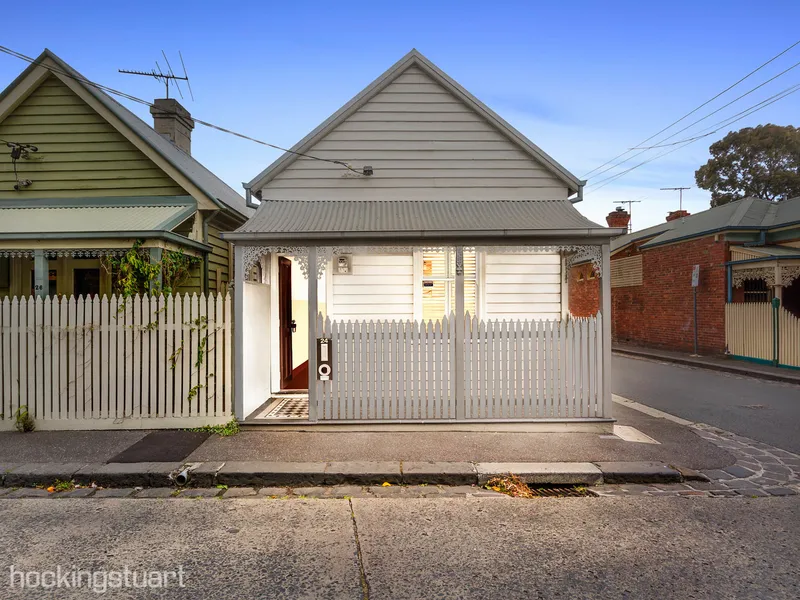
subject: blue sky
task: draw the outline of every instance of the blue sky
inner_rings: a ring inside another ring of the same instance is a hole
[[[284,146],[291,146],[413,47],[415,47],[579,177],[661,129],[800,38],[796,25],[800,18],[800,1],[545,2],[372,2],[135,2],[38,2],[35,15],[27,3],[4,8],[5,29],[1,44],[34,57],[47,46],[89,78],[149,100],[164,94],[157,81],[117,73],[117,68],[150,69],[165,50],[171,58],[184,53],[196,100],[184,102],[194,116]],[[708,145],[725,134],[724,130],[640,168],[595,192],[590,187],[579,210],[600,223],[617,200],[644,199],[633,208],[635,229],[659,223],[677,204],[677,193],[658,190],[668,186],[693,186],[684,196],[685,207],[694,212],[708,208],[709,194],[694,188],[694,170],[708,160]],[[281,153],[198,126],[193,135],[193,154],[237,190]],[[799,67],[675,139],[681,139],[800,81]],[[730,129],[763,123],[798,124],[799,92],[735,124]],[[697,119],[800,60],[800,46],[692,117]],[[26,66],[22,61],[0,53],[0,82],[7,84]],[[149,122],[147,107],[125,104]]]

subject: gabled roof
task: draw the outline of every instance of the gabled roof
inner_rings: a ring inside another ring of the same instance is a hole
[[[234,232],[223,234],[224,239],[241,240],[292,239],[349,241],[368,239],[379,239],[431,240],[437,243],[445,239],[463,238],[468,242],[477,238],[508,238],[569,236],[576,238],[608,238],[618,233],[618,229],[605,228],[587,219],[577,211],[573,205],[562,200],[542,201],[507,201],[497,200],[475,201],[432,201],[428,200],[406,201],[384,200],[354,202],[317,200],[270,200],[262,203],[255,216]]]
[[[377,95],[407,69],[412,66],[417,66],[448,91],[492,125],[529,155],[541,163],[559,179],[566,184],[571,193],[577,193],[585,182],[575,176],[436,66],[416,49],[412,50],[300,141],[244,186],[248,189],[260,189],[291,164],[298,158],[298,153],[306,153],[318,142]]]
[[[776,203],[766,200],[750,197],[706,210],[686,217],[680,218],[622,236],[613,240],[611,246],[612,252],[618,251],[637,241],[649,240],[640,246],[644,249],[725,230],[769,230],[800,223],[800,197],[795,198]]]
[[[119,119],[137,136],[184,176],[215,204],[221,208],[228,208],[246,218],[254,212],[245,206],[245,199],[200,163],[157,132],[135,114],[107,94],[93,85],[83,76],[51,51],[46,48],[15,80],[0,93],[0,102],[7,95],[34,70],[46,65],[40,64],[49,59],[58,68],[51,70],[52,74],[66,83],[73,81],[96,99]],[[127,136],[127,131],[120,132]]]

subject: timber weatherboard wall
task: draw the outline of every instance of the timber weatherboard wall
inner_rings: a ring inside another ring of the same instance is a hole
[[[351,260],[352,273],[348,274],[336,274],[335,265],[331,265],[327,294],[328,313],[332,318],[341,320],[364,319],[384,320],[389,319],[407,320],[422,317],[422,280],[426,279],[420,265],[414,266],[414,254],[378,254],[372,255],[353,253]],[[478,263],[481,267],[477,277],[478,299],[478,316],[489,319],[542,319],[559,320],[562,314],[561,295],[561,260],[559,255],[546,253],[506,254],[479,253]]]
[[[125,196],[175,196],[186,195],[186,191],[93,109],[57,78],[51,74],[0,123],[0,138],[34,144],[39,151],[30,154],[30,158],[16,161],[19,178],[33,180],[33,185],[20,191],[14,191],[14,172],[10,159],[0,161],[0,198],[50,197],[55,198]]]
[[[209,291],[212,292],[224,291],[227,284],[230,280],[229,263],[230,265],[230,243],[222,239],[220,233],[220,229],[212,225],[208,225],[208,244],[213,247],[213,251],[208,255],[209,267]]]
[[[337,274],[335,264],[331,271],[328,307],[329,314],[334,318],[342,320],[361,319],[414,319],[414,270],[412,253],[395,255],[381,254],[376,255],[352,254],[352,274]]]
[[[416,66],[411,66],[378,94],[309,149],[307,153],[323,158],[339,160],[358,165],[372,165],[375,175],[363,177],[330,163],[299,157],[262,188],[262,198],[288,200],[299,199],[353,200],[398,199],[409,200],[568,199],[567,185],[508,138]]]
[[[489,254],[484,259],[483,290],[485,295],[481,304],[485,307],[482,313],[487,319],[542,319],[559,320],[562,314],[561,297],[561,260],[558,254],[535,253],[523,254]]]

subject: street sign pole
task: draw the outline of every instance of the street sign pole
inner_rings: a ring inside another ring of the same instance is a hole
[[[694,351],[693,356],[698,356],[698,330],[697,307],[697,291],[699,284],[699,279],[700,265],[694,265],[692,273],[693,303],[694,340]]]
[[[694,356],[698,356],[698,337],[697,314],[697,287],[693,287],[693,296],[694,328]]]

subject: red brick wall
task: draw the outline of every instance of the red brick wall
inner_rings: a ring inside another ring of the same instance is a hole
[[[585,317],[597,314],[599,307],[599,277],[590,278],[592,271],[592,264],[585,264],[573,267],[570,272],[568,284],[569,299],[569,309],[572,315],[579,317]]]
[[[643,286],[612,288],[612,336],[615,341],[682,351],[691,351],[693,347],[693,319],[691,273],[694,264],[700,264],[700,285],[698,289],[698,339],[700,351],[707,353],[723,353],[725,348],[724,321],[724,310],[726,298],[726,276],[724,264],[727,259],[727,243],[723,240],[714,242],[714,236],[641,251],[643,259]],[[576,281],[581,269],[588,269],[588,264],[572,268],[569,285],[570,311],[576,316],[585,316],[597,310],[599,294],[598,280]],[[612,257],[612,261],[639,253],[638,247],[634,246]]]

